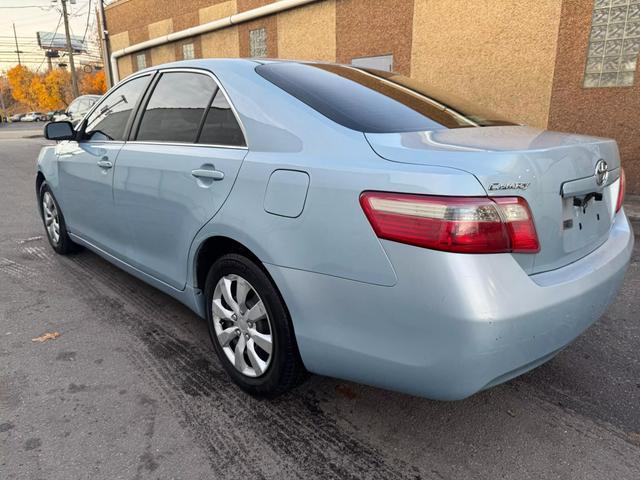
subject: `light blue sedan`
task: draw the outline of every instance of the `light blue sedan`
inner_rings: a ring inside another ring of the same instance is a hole
[[[395,74],[334,64],[222,59],[180,62],[138,71],[108,92],[74,130],[68,122],[49,122],[44,134],[59,143],[44,148],[39,156],[36,186],[42,216],[51,247],[65,255],[82,245],[187,305],[208,321],[213,346],[227,372],[240,387],[255,395],[276,395],[296,385],[309,371],[437,399],[460,399],[524,373],[553,357],[603,314],[621,284],[633,248],[633,235],[623,210],[624,176],[614,140],[542,131],[506,122],[441,90]]]

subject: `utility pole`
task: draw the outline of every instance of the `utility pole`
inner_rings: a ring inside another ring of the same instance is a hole
[[[106,72],[106,77],[107,87],[110,88],[113,86],[113,81],[111,69],[107,26],[105,13],[104,10],[104,0],[98,0],[99,33],[100,33],[102,55],[104,68]]]
[[[67,8],[66,4],[68,0],[61,0],[63,15],[65,30],[67,50],[69,58],[69,63],[71,71],[72,81],[72,90],[74,98],[78,97],[79,93],[77,77],[74,61],[73,51],[73,47],[71,41]]]
[[[20,51],[18,43],[15,25],[15,23],[13,23],[14,40],[15,40],[16,51],[18,59],[18,64],[21,65]]]

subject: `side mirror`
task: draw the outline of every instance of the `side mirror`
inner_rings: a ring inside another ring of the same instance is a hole
[[[46,124],[44,128],[44,135],[46,139],[59,141],[60,140],[73,140],[75,137],[75,132],[71,123],[67,121],[57,121],[55,122],[51,122]]]

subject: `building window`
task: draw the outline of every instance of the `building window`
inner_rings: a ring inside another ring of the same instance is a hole
[[[182,46],[183,58],[183,59],[187,60],[194,59],[195,57],[194,48],[194,44],[192,43],[188,43],[190,44],[185,44]]]
[[[384,55],[382,56],[377,56],[357,58],[352,59],[351,65],[358,67],[368,68],[386,71],[393,71],[393,55]]]
[[[146,68],[146,55],[145,53],[141,53],[136,56],[137,69],[140,70]]]
[[[267,33],[265,28],[258,29],[249,31],[250,49],[250,57],[267,57]]]
[[[636,0],[595,0],[586,66],[583,84],[585,88],[604,87],[616,87],[633,86],[640,48],[640,3]]]

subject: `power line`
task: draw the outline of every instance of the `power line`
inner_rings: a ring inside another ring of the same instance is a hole
[[[61,13],[55,30],[53,36],[54,39],[56,35],[60,26],[60,24],[62,20],[62,13]],[[42,66],[47,59],[46,54],[45,57],[40,64],[36,70],[37,71],[39,71]]]
[[[89,0],[88,7],[87,15],[87,19],[84,33],[83,38],[83,44],[84,44],[88,30],[89,26],[91,10],[91,4],[92,0]]]
[[[51,6],[39,5],[31,5],[23,6],[25,5],[21,6],[0,6],[0,9],[22,9],[33,8],[37,8],[45,10],[49,10],[54,7]]]

